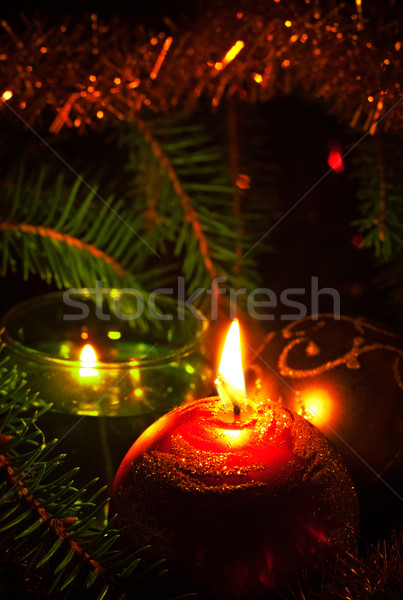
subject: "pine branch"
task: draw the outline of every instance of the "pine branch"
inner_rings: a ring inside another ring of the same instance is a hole
[[[128,277],[129,273],[124,271],[120,264],[116,262],[113,258],[100,250],[91,244],[88,244],[70,235],[56,231],[52,229],[23,223],[16,224],[12,223],[2,222],[0,225],[0,230],[5,231],[13,231],[17,233],[26,234],[36,236],[43,238],[48,238],[72,247],[76,247],[81,252],[90,254],[94,259],[103,263],[107,263],[117,275],[117,276],[123,280]]]
[[[403,156],[400,139],[390,136],[386,137],[374,136],[360,145],[360,150],[353,162],[358,171],[359,188],[357,193],[361,218],[354,221],[352,225],[365,236],[361,246],[373,249],[376,257],[388,261],[395,256],[398,251],[403,248],[403,206],[401,201],[403,194],[403,184],[401,178],[401,167]]]
[[[230,163],[233,193],[234,217],[241,223],[242,209],[242,197],[241,195],[242,183],[239,160],[239,145],[238,128],[237,109],[235,99],[231,98],[229,102],[227,124],[229,148]],[[242,248],[240,244],[240,240],[244,232],[244,229],[240,224],[237,229],[238,237],[235,250],[238,259],[233,268],[233,272],[238,275],[241,271],[242,255]]]
[[[361,217],[351,224],[365,236],[361,246],[370,248],[374,254],[375,280],[376,285],[384,290],[387,307],[394,317],[402,321],[403,317],[403,268],[402,264],[403,248],[403,182],[401,176],[401,167],[403,160],[403,153],[400,139],[392,136],[378,136],[365,140],[360,146],[360,150],[353,163],[357,168],[359,185],[357,193]]]
[[[245,269],[241,277],[232,270],[239,257],[239,250],[248,248],[253,238],[241,217],[233,217],[233,189],[224,142],[212,137],[205,118],[190,118],[179,114],[143,123],[137,120],[121,140],[121,144],[129,146],[130,151],[129,167],[133,180],[131,193],[143,215],[157,214],[159,219],[154,219],[154,227],[144,233],[147,241],[166,256],[171,252],[182,260],[182,268],[190,293],[198,288],[210,289],[216,277],[223,277],[227,285],[243,286],[249,288],[256,286],[259,278],[250,259],[244,261]],[[240,240],[241,227],[244,232]]]
[[[84,599],[121,598],[129,576],[131,589],[142,591],[145,581],[150,585],[152,580],[161,569],[162,562],[151,566],[143,562],[144,548],[138,548],[129,553],[122,553],[116,550],[119,534],[113,527],[113,521],[101,529],[94,529],[93,522],[105,502],[95,504],[93,500],[101,494],[101,489],[90,497],[86,489],[75,489],[73,480],[75,469],[55,478],[50,475],[59,469],[63,456],[54,456],[50,453],[55,442],[46,444],[37,423],[42,413],[49,409],[49,404],[34,410],[38,402],[25,388],[15,369],[7,370],[3,361],[0,367],[0,392],[4,400],[0,407],[0,546],[3,553],[2,562],[17,564],[24,575],[22,579],[29,582],[39,596],[66,598],[72,594]],[[13,581],[14,597],[17,582]],[[86,487],[94,485],[95,480]]]
[[[145,139],[150,145],[151,149],[157,160],[164,169],[181,204],[183,211],[185,220],[190,223],[195,237],[199,245],[200,253],[206,270],[212,282],[217,276],[217,272],[211,259],[211,253],[207,239],[204,233],[196,211],[193,206],[190,198],[183,187],[175,170],[168,156],[164,151],[161,146],[153,136],[149,127],[142,119],[136,119],[136,125],[143,134]],[[153,213],[155,213],[155,204],[151,204]],[[154,203],[152,197],[150,202]]]
[[[2,255],[1,272],[4,276],[9,269],[14,270],[21,269],[26,280],[30,273],[36,273],[47,282],[54,281],[59,288],[84,287],[93,287],[98,279],[107,287],[131,287],[142,290],[148,276],[133,276],[134,271],[141,272],[150,250],[136,233],[142,225],[142,219],[136,218],[133,210],[128,209],[122,200],[117,201],[110,195],[104,203],[98,197],[96,187],[88,189],[79,177],[70,184],[62,174],[55,178],[54,185],[50,184],[51,174],[43,167],[36,176],[26,176],[23,166],[12,177],[7,179],[1,188],[0,213],[0,250]]]

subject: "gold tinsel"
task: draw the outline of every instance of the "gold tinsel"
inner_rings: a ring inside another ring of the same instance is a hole
[[[216,6],[205,11],[204,15],[186,27],[167,21],[166,31],[150,31],[117,18],[102,23],[95,13],[77,22],[66,19],[56,24],[41,18],[26,19],[12,26],[1,20],[3,31],[0,49],[1,97],[30,125],[41,122],[55,135],[64,127],[83,129],[87,126],[96,127],[106,122],[129,121],[146,109],[163,114],[180,105],[190,109],[205,100],[213,111],[224,99],[235,95],[247,102],[265,101],[274,97],[296,92],[311,100],[325,102],[329,112],[354,126],[373,134],[377,128],[399,131],[403,118],[400,85],[400,65],[401,39],[398,17],[383,24],[378,17],[359,4],[326,3],[326,7],[310,0],[289,2],[268,0],[254,5],[231,4],[230,8]],[[379,7],[379,11],[387,11],[387,7]]]

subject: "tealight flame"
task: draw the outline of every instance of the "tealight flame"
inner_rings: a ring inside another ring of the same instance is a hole
[[[93,348],[90,344],[86,344],[82,350],[80,357],[80,362],[85,363],[91,363],[95,365],[96,365],[96,361],[97,359],[96,354]]]
[[[86,344],[83,348],[80,355],[80,359],[81,367],[79,370],[79,375],[82,377],[93,377],[99,375],[98,371],[95,367],[97,366],[97,359],[96,354],[93,348],[90,344]]]
[[[240,409],[246,402],[246,391],[242,363],[239,322],[236,318],[232,323],[228,332],[225,343],[218,372],[218,376],[216,381],[218,393],[226,409],[233,408],[235,414],[239,414]]]

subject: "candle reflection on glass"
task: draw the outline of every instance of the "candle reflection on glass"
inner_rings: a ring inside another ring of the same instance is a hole
[[[82,378],[99,376],[99,372],[96,368],[97,364],[97,359],[96,354],[93,348],[90,344],[84,346],[80,355],[80,362],[81,366],[79,370],[79,374]]]

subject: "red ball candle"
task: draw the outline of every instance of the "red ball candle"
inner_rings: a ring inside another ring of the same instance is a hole
[[[209,597],[232,598],[249,598],[279,587],[302,566],[316,567],[324,551],[351,548],[355,545],[358,516],[357,498],[349,475],[339,455],[322,434],[303,418],[269,400],[252,403],[248,400],[242,403],[235,389],[226,385],[223,396],[234,401],[230,409],[217,397],[202,399],[176,409],[162,417],[141,435],[124,458],[114,481],[111,499],[111,513],[117,513],[117,524],[123,528],[123,538],[128,545],[150,541],[154,556],[164,556],[182,573],[186,573],[205,590]]]

